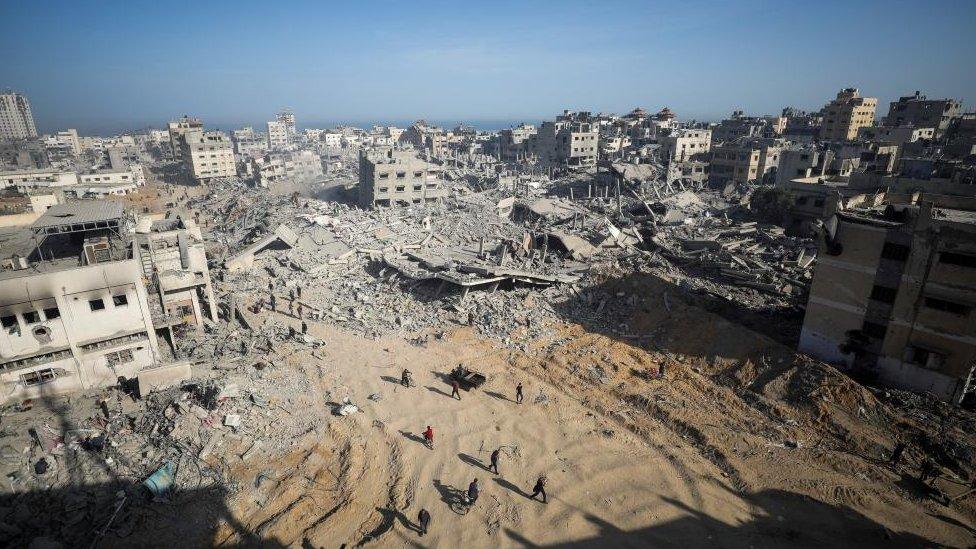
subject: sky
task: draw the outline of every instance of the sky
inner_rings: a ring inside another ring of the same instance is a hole
[[[653,112],[667,105],[683,120],[719,120],[738,108],[755,115],[778,113],[785,105],[817,110],[843,87],[859,87],[864,95],[880,98],[879,117],[887,111],[887,102],[919,90],[930,96],[958,98],[971,110],[976,103],[976,1],[829,0],[653,1],[365,1],[142,1],[108,2],[90,1],[0,0],[0,87],[27,94],[40,132],[76,127],[84,134],[107,134],[150,126],[158,127],[183,114],[200,117],[208,128],[229,129],[247,124],[258,126],[285,107],[294,111],[299,127],[323,127],[337,123],[406,122],[420,118],[450,124],[462,121],[487,126],[546,120],[565,109],[625,113],[639,105]]]

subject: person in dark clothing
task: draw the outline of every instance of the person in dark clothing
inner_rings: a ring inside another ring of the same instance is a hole
[[[426,444],[429,448],[433,449],[434,437],[434,433],[431,427],[428,424],[426,431],[424,431],[423,436]]]
[[[498,462],[500,454],[500,449],[496,449],[491,453],[490,458],[490,463],[489,470],[494,472],[496,474],[500,474],[498,468]]]
[[[906,448],[906,444],[902,442],[898,442],[893,450],[889,460],[889,465],[896,468]]]
[[[297,288],[297,296],[300,300],[302,296],[302,288],[303,287],[299,286]]]
[[[478,479],[476,478],[469,484],[468,493],[467,491],[468,503],[472,506],[476,501],[478,499],[479,493]]]
[[[523,393],[523,386],[521,382],[519,382],[516,388],[516,403],[521,404],[524,398]]]
[[[422,508],[419,513],[418,517],[419,527],[419,535],[422,536],[427,534],[430,523],[431,517],[429,512],[424,508]]]
[[[302,330],[302,335],[307,334],[308,327],[306,322],[303,321],[302,324],[301,328]]]
[[[533,492],[530,497],[530,499],[535,499],[536,496],[541,494],[543,503],[547,503],[547,495],[545,490],[546,478],[544,475],[539,477],[534,487]]]
[[[401,385],[408,387],[410,386],[411,377],[411,373],[408,369],[404,369],[401,375]]]
[[[452,395],[451,393],[452,398],[457,398],[457,400],[461,400],[461,398],[459,392],[459,388],[460,390],[459,384],[456,380],[452,380]]]
[[[273,292],[270,296],[270,306],[272,311],[276,313],[276,298]]]

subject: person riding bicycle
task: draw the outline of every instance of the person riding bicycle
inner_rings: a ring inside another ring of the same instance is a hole
[[[468,488],[467,495],[469,505],[473,505],[476,501],[478,499],[479,493],[478,479],[476,477],[470,484]]]

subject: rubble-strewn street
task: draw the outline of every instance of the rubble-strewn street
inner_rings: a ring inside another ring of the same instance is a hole
[[[862,2],[824,6],[831,17],[792,3],[567,2],[551,3],[198,3],[182,11],[169,4],[93,6],[24,3],[0,11],[0,38],[6,54],[0,75],[0,547],[302,547],[595,548],[976,547],[976,112],[964,103],[975,82],[965,67],[976,52],[976,4],[904,6]],[[858,20],[857,39],[878,51],[867,65],[839,32]]]

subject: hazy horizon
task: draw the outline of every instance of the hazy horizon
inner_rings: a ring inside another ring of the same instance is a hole
[[[888,102],[918,90],[929,96],[960,98],[969,110],[976,86],[972,63],[976,49],[976,3],[949,1],[921,5],[902,1],[799,4],[754,0],[732,3],[690,1],[674,4],[655,2],[565,2],[557,4],[504,2],[476,5],[443,2],[347,4],[292,3],[285,6],[251,2],[176,3],[104,2],[96,6],[66,2],[7,2],[0,26],[0,44],[8,54],[0,71],[0,86],[29,96],[39,132],[74,127],[84,134],[107,134],[164,124],[185,113],[202,118],[207,126],[227,130],[247,124],[258,127],[284,107],[293,110],[301,127],[337,122],[412,121],[421,118],[450,125],[462,121],[487,127],[550,119],[564,109],[625,113],[638,106],[653,112],[667,105],[683,120],[719,120],[738,108],[754,115],[779,113],[784,106],[818,110],[841,89],[852,86],[879,100],[878,117],[885,115]],[[892,29],[913,29],[910,37]]]

